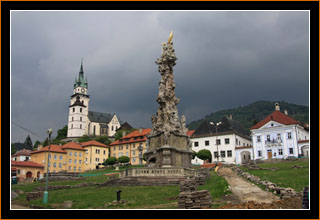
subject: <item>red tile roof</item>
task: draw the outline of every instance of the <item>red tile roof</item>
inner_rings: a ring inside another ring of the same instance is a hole
[[[27,149],[23,149],[19,151],[18,150],[15,154],[11,155],[14,157],[22,155],[23,156],[28,156],[32,155],[30,154],[32,151]]]
[[[274,112],[269,115],[261,121],[257,123],[257,124],[250,128],[250,130],[255,129],[257,129],[263,126],[268,123],[268,122],[273,121],[286,125],[296,124],[300,124],[299,122],[292,118],[287,115],[286,115],[282,113],[278,110],[275,110]]]
[[[55,145],[50,145],[45,147],[44,147],[40,150],[32,151],[31,154],[37,153],[44,152],[48,151],[48,147],[50,146],[50,152],[64,153],[68,153],[61,148],[63,146]]]
[[[187,134],[190,138],[191,136],[191,135],[196,131],[194,130],[189,130],[188,132],[187,130]]]
[[[65,149],[69,149],[80,150],[85,151],[85,149],[83,149],[83,147],[78,143],[72,142],[70,142],[65,144],[60,148]]]
[[[83,147],[88,146],[95,146],[108,147],[108,145],[106,145],[94,140],[90,140],[92,141],[83,142],[79,144]]]
[[[14,166],[22,166],[31,167],[35,167],[44,168],[44,166],[40,164],[30,161],[11,161],[11,165]]]
[[[150,133],[152,129],[148,128],[146,129],[142,129],[141,133],[140,134],[139,130],[136,130],[123,137],[116,141],[110,144],[112,147],[112,145],[125,144],[139,142],[143,142],[147,140],[146,135]],[[141,138],[136,138],[138,137],[143,137]]]

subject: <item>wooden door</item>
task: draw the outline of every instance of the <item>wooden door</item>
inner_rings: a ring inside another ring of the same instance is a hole
[[[32,172],[30,171],[26,173],[26,178],[31,178],[32,176]]]
[[[272,151],[268,151],[268,159],[271,159],[272,157]]]

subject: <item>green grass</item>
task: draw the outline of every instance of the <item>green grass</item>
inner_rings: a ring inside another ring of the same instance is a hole
[[[131,165],[133,166],[125,167],[119,167],[119,171],[118,171],[113,168],[109,168],[101,169],[91,170],[81,173],[82,174],[102,174],[114,172],[119,172],[124,170],[127,169],[133,168],[144,167],[144,165]]]
[[[294,165],[304,166],[308,166],[309,164],[308,160],[299,160],[295,161],[281,161],[277,163],[263,163],[256,165],[262,168],[278,168],[280,169],[275,171],[267,170],[249,170],[244,167],[240,168],[249,173],[259,177],[263,180],[267,180],[274,183],[278,186],[285,187],[289,187],[293,188],[297,192],[303,191],[304,187],[309,186],[309,167],[295,169],[291,168]]]
[[[118,208],[133,208],[131,209],[140,208],[158,208],[177,209],[177,203],[180,190],[179,185],[175,186],[117,186],[97,188],[93,186],[89,187],[49,191],[49,202],[46,206],[42,204],[42,198],[28,202],[25,198],[25,194],[20,196],[15,200],[18,204],[44,206],[48,208],[63,206],[62,205],[65,200],[73,200],[73,208],[78,209],[103,208],[111,209]],[[218,199],[225,194],[229,193],[227,189],[228,185],[224,178],[220,177],[215,172],[211,172],[212,175],[205,185],[197,187],[199,191],[204,189],[209,190],[213,198],[214,199]],[[110,203],[116,199],[116,192],[121,189],[121,199],[128,201],[128,205],[106,206],[104,205]],[[14,185],[15,188],[19,187],[25,191],[33,191],[29,189],[39,186],[38,183],[33,183],[33,187],[32,184],[25,184],[24,186]],[[95,176],[93,177],[87,177],[86,181],[98,182],[103,180],[99,178],[106,176]],[[60,183],[56,185],[68,185],[70,181],[65,181],[63,182],[53,182],[49,185]],[[73,181],[75,185],[81,181]]]

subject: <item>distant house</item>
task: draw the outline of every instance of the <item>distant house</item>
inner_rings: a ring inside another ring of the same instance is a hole
[[[110,156],[118,158],[122,156],[126,156],[130,158],[130,163],[133,165],[141,165],[146,163],[143,159],[143,154],[146,150],[146,145],[147,135],[151,132],[151,128],[144,129],[140,128],[140,129],[134,131],[114,142],[110,144],[110,148],[111,154]]]
[[[31,152],[32,152],[31,150],[23,149],[16,152],[16,153],[12,155],[12,160],[17,161],[26,161],[30,160],[31,156]]]
[[[16,170],[16,176],[17,176],[19,181],[27,179],[35,178],[39,179],[43,178],[44,166],[41,164],[30,161],[11,161],[11,170]]]
[[[244,155],[245,161],[252,159],[252,144],[250,136],[250,132],[244,129],[238,121],[233,120],[231,116],[227,118],[225,115],[220,121],[220,123],[206,120],[202,122],[198,128],[194,132],[191,137],[192,145],[192,151],[198,152],[203,149],[206,149],[210,151],[212,155],[212,163],[221,162],[231,164],[238,164],[243,162],[240,157],[236,157],[238,153]],[[194,164],[201,164],[206,163],[197,157],[191,161]],[[239,152],[239,147],[243,147],[244,151]]]
[[[120,130],[130,130],[134,128],[127,122],[124,122],[117,130],[117,131]]]
[[[295,157],[302,156],[309,157],[309,128],[304,126],[298,121],[294,119],[289,116],[287,110],[284,114],[280,111],[280,107],[278,103],[275,103],[275,111],[259,122],[251,128],[253,144],[254,154],[255,155],[254,159],[270,159],[275,158],[280,159],[290,157]]]

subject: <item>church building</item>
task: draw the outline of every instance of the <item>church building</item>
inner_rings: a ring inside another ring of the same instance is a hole
[[[68,122],[68,129],[67,138],[78,138],[86,135],[93,136],[91,135],[112,137],[115,135],[116,131],[121,125],[119,119],[116,114],[104,113],[89,111],[89,105],[90,97],[88,94],[88,83],[87,78],[84,78],[83,65],[81,61],[81,65],[79,75],[75,80],[74,86],[73,93],[70,100]]]

